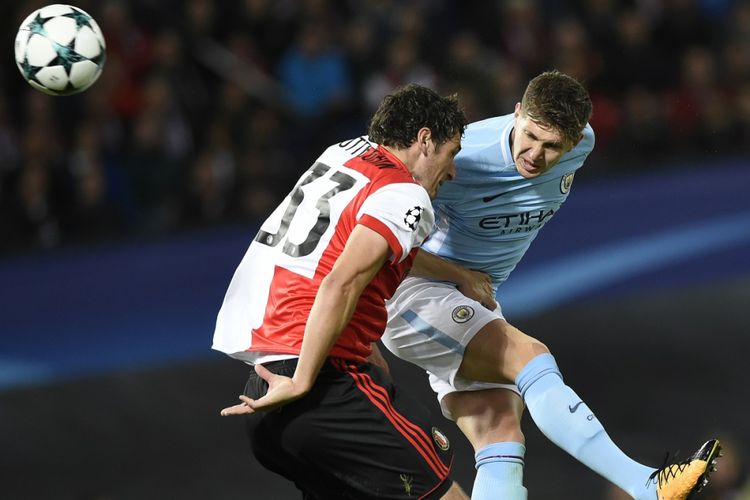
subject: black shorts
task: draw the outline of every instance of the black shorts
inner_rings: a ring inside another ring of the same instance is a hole
[[[449,478],[453,455],[447,437],[435,426],[431,411],[395,387],[384,372],[373,365],[329,358],[324,365],[310,393],[300,399],[273,411],[248,416],[247,429],[254,455],[262,465],[294,482],[306,498],[323,500],[336,499],[436,499],[444,495],[453,483]],[[266,393],[268,384],[252,370],[244,393],[255,400]],[[295,359],[267,363],[263,365],[274,373],[292,377],[297,363]]]

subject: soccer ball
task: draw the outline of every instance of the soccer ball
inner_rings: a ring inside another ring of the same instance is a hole
[[[92,17],[79,8],[62,4],[55,4],[43,7],[30,14],[21,24],[15,40],[15,57],[18,68],[25,80],[34,88],[50,95],[69,95],[84,91],[94,83],[100,75],[105,61],[105,41],[101,30]]]

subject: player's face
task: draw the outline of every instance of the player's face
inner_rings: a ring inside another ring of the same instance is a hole
[[[415,178],[427,191],[432,199],[435,197],[439,188],[442,183],[455,177],[455,157],[461,149],[459,133],[450,140],[438,146],[432,139],[428,139],[423,164],[413,172]]]
[[[571,141],[565,140],[560,132],[549,126],[533,120],[524,113],[520,104],[516,104],[515,119],[512,141],[513,156],[516,168],[520,175],[529,179],[539,176],[553,168],[564,154],[570,151],[574,145]]]

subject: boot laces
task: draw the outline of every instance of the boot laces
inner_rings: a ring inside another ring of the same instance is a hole
[[[659,487],[661,487],[672,479],[674,479],[684,471],[690,464],[691,460],[690,459],[679,462],[670,464],[670,455],[668,451],[664,457],[664,462],[661,467],[657,468],[648,478],[646,483],[647,487],[651,482],[657,483]]]

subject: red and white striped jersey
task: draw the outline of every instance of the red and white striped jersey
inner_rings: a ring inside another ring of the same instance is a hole
[[[382,235],[389,244],[392,256],[362,293],[351,320],[332,349],[330,356],[362,361],[371,353],[371,343],[379,339],[385,328],[387,314],[384,302],[391,296],[411,266],[416,250],[433,228],[434,216],[428,193],[413,178],[404,164],[385,149],[361,137],[330,146],[301,177],[293,190],[262,225],[234,274],[218,315],[212,347],[236,358],[251,362],[299,354],[306,323],[321,281],[331,270],[356,224],[362,224]]]

